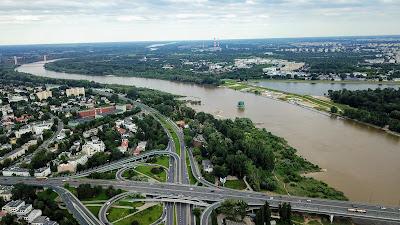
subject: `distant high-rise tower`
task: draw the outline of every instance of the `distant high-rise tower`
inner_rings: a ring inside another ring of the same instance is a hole
[[[43,57],[43,61],[46,62],[47,62],[47,55],[44,55]]]
[[[18,65],[18,61],[17,56],[14,56],[14,65]]]
[[[214,36],[214,48],[218,47],[217,46],[216,38]]]

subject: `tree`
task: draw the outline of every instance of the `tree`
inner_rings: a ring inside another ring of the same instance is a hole
[[[338,108],[336,106],[332,106],[330,110],[332,114],[333,112],[334,114],[338,112]]]
[[[16,200],[18,199],[23,200],[29,203],[32,203],[35,198],[36,200],[36,196],[35,189],[28,185],[21,183],[19,183],[15,185],[11,192],[12,193],[12,197],[15,201]]]
[[[291,207],[290,203],[282,203],[284,204],[279,204],[278,210],[280,218],[281,223],[287,225],[292,225],[291,216]]]
[[[196,217],[200,217],[201,215],[202,210],[201,209],[196,207],[195,209],[194,207],[192,211],[193,213]]]
[[[221,213],[225,214],[227,218],[234,221],[238,221],[243,220],[246,214],[246,209],[247,211],[248,207],[247,203],[241,200],[235,200],[229,199],[225,201],[224,201],[219,208],[218,208]]]
[[[270,225],[271,217],[271,211],[268,202],[267,202],[257,211],[256,215],[256,219],[255,221],[256,225]]]

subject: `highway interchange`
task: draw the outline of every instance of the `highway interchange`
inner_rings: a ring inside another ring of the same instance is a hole
[[[30,185],[50,187],[59,194],[68,209],[74,216],[80,224],[91,225],[110,224],[107,218],[107,210],[118,200],[128,196],[133,193],[142,193],[156,201],[165,202],[165,210],[162,216],[156,223],[165,221],[167,225],[172,225],[176,223],[180,225],[195,224],[194,216],[191,212],[194,205],[206,207],[201,217],[201,225],[208,224],[210,214],[214,208],[218,207],[221,202],[227,199],[239,199],[245,201],[250,205],[255,206],[263,205],[267,200],[272,207],[277,207],[279,203],[287,202],[291,204],[293,211],[314,213],[325,215],[367,219],[400,223],[400,209],[392,207],[344,201],[339,201],[279,195],[267,195],[263,193],[248,191],[240,191],[217,187],[203,178],[190,149],[185,149],[183,134],[176,124],[153,109],[140,103],[136,103],[139,107],[151,113],[163,126],[170,140],[167,148],[163,150],[146,152],[137,157],[130,157],[66,177],[55,177],[44,180],[40,180],[28,177],[0,177],[0,184],[7,185],[13,185],[21,182]],[[63,187],[67,183],[72,186],[88,183],[105,187],[111,186],[127,191],[121,195],[115,196],[104,204],[99,213],[98,218],[91,213],[75,196]],[[166,183],[157,183],[130,181],[122,178],[123,171],[134,166],[138,163],[159,155],[167,155],[171,158]],[[118,169],[115,180],[97,180],[83,178],[94,172],[106,172]],[[180,151],[178,155],[174,141],[170,132],[160,120],[169,123],[179,140]],[[188,154],[192,174],[201,186],[190,185],[185,154]],[[348,209],[362,209],[366,212],[353,212]],[[119,97],[128,100],[124,95]],[[108,96],[108,93],[101,93]]]

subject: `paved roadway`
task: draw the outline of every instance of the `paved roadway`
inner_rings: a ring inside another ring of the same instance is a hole
[[[90,183],[93,185],[99,185],[105,187],[112,185],[116,188],[120,188],[127,191],[133,191],[143,193],[149,195],[168,195],[183,198],[190,199],[194,201],[219,202],[228,199],[237,199],[246,201],[251,205],[261,205],[268,201],[272,207],[277,207],[278,203],[286,202],[290,203],[294,211],[305,212],[320,214],[331,215],[355,218],[361,218],[385,221],[400,222],[400,208],[388,207],[384,209],[377,205],[368,204],[344,201],[339,201],[320,199],[315,199],[291,196],[272,196],[261,193],[249,191],[242,191],[204,187],[180,184],[168,183],[153,183],[130,181],[97,180],[85,179],[77,179],[61,180],[64,178],[50,178],[47,180],[39,180],[28,177],[0,177],[0,184],[7,185],[13,185],[20,182],[32,185],[45,186],[63,186],[66,182],[73,186],[78,186],[79,184]],[[348,212],[349,208],[365,209],[367,213]]]
[[[184,136],[182,130],[172,121],[168,118],[164,119],[169,123],[170,123],[178,137],[179,141],[180,151],[180,168],[179,166],[180,174],[179,181],[183,184],[190,184],[189,176],[188,174],[186,162],[186,152],[185,147]],[[192,219],[193,215],[190,210],[192,209],[189,205],[181,203],[177,203],[176,205],[177,209],[177,213],[178,225],[185,225],[194,223],[195,220]]]
[[[59,194],[65,204],[67,208],[73,215],[80,225],[104,225],[105,223],[100,222],[79,200],[70,192],[67,190],[63,188],[55,186],[53,186],[52,189]]]
[[[179,157],[174,159],[170,158],[170,166],[168,174],[167,182],[172,183],[179,182],[180,178],[180,172],[181,172],[179,164],[180,162]],[[160,114],[159,112],[152,108],[144,104],[135,101],[126,97],[126,96],[119,94],[119,98],[126,101],[132,101],[143,110],[150,112],[156,120],[160,122],[161,125],[163,125],[157,116],[167,119],[167,118]],[[167,217],[166,224],[169,225],[173,225],[174,223],[174,213],[175,215],[174,208],[174,204],[170,203],[166,203],[166,219]],[[166,150],[171,152],[175,152],[175,149],[173,139],[170,133],[167,128],[163,126],[164,129],[169,139],[168,147]],[[109,96],[113,94],[107,92],[97,91],[97,93],[107,96]]]
[[[192,170],[193,174],[199,182],[212,188],[190,186],[186,167],[185,152],[185,147],[183,139],[183,133],[176,127],[175,123],[160,114],[155,110],[143,104],[136,102],[141,108],[152,113],[157,120],[157,115],[163,117],[166,121],[172,125],[180,141],[181,150],[180,157],[176,158],[171,158],[170,168],[168,176],[168,184],[155,184],[139,182],[90,180],[68,180],[74,185],[78,185],[82,183],[91,183],[97,185],[107,186],[111,185],[129,191],[136,191],[151,195],[158,195],[162,194],[199,201],[217,202],[206,209],[203,213],[201,223],[207,224],[209,216],[213,208],[218,206],[218,203],[228,198],[241,199],[247,202],[251,205],[262,205],[267,199],[272,207],[277,207],[278,203],[286,202],[291,203],[292,209],[297,211],[333,215],[355,218],[374,219],[385,221],[389,221],[400,222],[400,209],[396,208],[384,208],[380,206],[352,202],[336,201],[317,199],[309,199],[300,197],[286,196],[268,196],[261,193],[245,191],[237,191],[224,188],[215,188],[214,185],[202,178],[201,174],[197,167],[192,154],[189,149],[189,159],[192,166]],[[177,203],[178,224],[183,225],[189,224],[190,219],[186,217],[191,214],[188,205]],[[166,204],[167,224],[172,224],[174,220],[173,207],[172,203]],[[55,183],[52,185],[62,185],[63,181],[59,179],[52,179],[44,183]],[[165,129],[170,140],[168,151],[174,151],[171,135],[166,128]],[[349,208],[365,209],[366,213],[352,212],[348,211]],[[114,168],[121,165],[121,161],[113,166],[107,165],[101,168],[106,169]],[[16,182],[21,179],[13,178],[12,179],[0,180],[0,182]],[[32,184],[42,185],[44,184],[33,180],[23,180]],[[177,181],[180,184],[172,184]],[[127,98],[120,96],[126,100]]]
[[[116,161],[111,162],[100,166],[83,171],[81,171],[72,175],[65,175],[65,177],[74,178],[79,178],[87,176],[95,172],[105,172],[115,170],[126,167],[132,166],[137,163],[148,159],[152,157],[164,155],[167,155],[172,157],[172,163],[173,167],[178,167],[180,161],[179,156],[175,153],[168,150],[156,150],[152,151],[149,151],[142,154],[138,156],[133,156]],[[171,171],[174,175],[177,172],[174,170]]]

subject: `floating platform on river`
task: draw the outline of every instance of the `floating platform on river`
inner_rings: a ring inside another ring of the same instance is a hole
[[[244,101],[239,101],[237,105],[238,109],[244,109],[245,107],[245,105]]]

